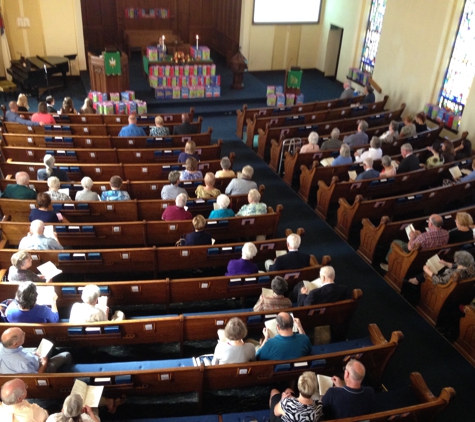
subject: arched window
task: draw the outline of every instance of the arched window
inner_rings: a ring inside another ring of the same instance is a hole
[[[386,7],[386,0],[373,0],[371,6],[363,49],[360,65],[360,70],[371,73],[372,74],[374,69],[377,51],[381,33],[382,25]]]
[[[458,114],[462,114],[473,80],[475,73],[475,29],[474,25],[475,15],[475,0],[466,0],[460,21],[456,39],[454,45],[451,58],[448,66],[439,98],[439,106]]]

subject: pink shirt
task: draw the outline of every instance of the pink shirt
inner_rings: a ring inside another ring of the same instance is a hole
[[[45,124],[54,124],[56,123],[55,120],[51,114],[45,113],[34,113],[31,118],[31,121],[34,122],[42,122]]]
[[[315,144],[310,144],[310,143],[301,147],[300,152],[301,153],[309,153],[318,152],[319,150],[319,146]]]

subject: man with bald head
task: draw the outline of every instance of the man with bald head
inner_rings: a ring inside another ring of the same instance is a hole
[[[355,417],[368,414],[373,412],[376,404],[375,394],[373,388],[369,387],[362,387],[362,382],[365,376],[365,368],[363,364],[355,359],[351,359],[346,365],[344,369],[344,376],[343,380],[336,376],[332,377],[334,387],[328,389],[322,399],[324,418],[329,420]]]
[[[304,330],[298,318],[293,318],[288,312],[280,312],[276,318],[277,326],[277,336],[270,338],[270,331],[266,328],[263,329],[264,339],[261,346],[256,355],[256,360],[276,360],[295,359],[300,357],[310,355],[312,348],[311,343]],[[293,333],[294,321],[299,333]]]
[[[40,220],[34,220],[30,225],[30,232],[23,238],[21,240],[19,244],[19,249],[28,250],[64,250],[63,246],[58,241],[56,233],[54,233],[54,238],[51,238],[44,236],[44,228],[45,230],[44,222]]]
[[[9,184],[3,193],[2,197],[9,199],[35,200],[36,200],[37,194],[34,190],[29,188],[29,183],[30,179],[28,173],[24,172],[17,172],[15,176],[16,184]]]
[[[70,366],[72,363],[72,358],[69,352],[60,353],[50,358],[46,357],[41,357],[27,350],[22,347],[25,341],[25,333],[18,327],[13,327],[4,331],[1,337],[0,352],[0,374],[7,374],[36,373],[55,373],[62,365]]]
[[[123,127],[120,131],[118,135],[120,137],[122,137],[147,136],[143,128],[138,126],[137,125],[137,119],[136,115],[133,114],[128,116],[128,126]]]
[[[27,392],[27,388],[24,382],[21,379],[17,378],[7,382],[2,386],[1,390],[0,419],[2,421],[33,422],[44,422],[48,417],[48,412],[36,404],[31,404],[26,400]]]
[[[9,109],[6,113],[5,116],[5,120],[8,122],[13,122],[29,126],[44,126],[44,122],[33,122],[30,120],[25,119],[19,115],[18,110],[18,106],[16,102],[14,101],[10,101],[9,104]]]
[[[173,134],[176,135],[182,135],[193,134],[198,132],[198,127],[191,124],[189,114],[183,112],[182,117],[182,124],[174,126]]]

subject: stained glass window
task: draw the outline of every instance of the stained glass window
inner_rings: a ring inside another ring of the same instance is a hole
[[[439,106],[462,115],[475,73],[475,29],[473,25],[475,24],[475,0],[466,0],[463,12],[460,21],[457,35],[449,64],[439,98]]]
[[[386,7],[386,0],[373,0],[370,12],[362,54],[360,66],[360,70],[371,73],[372,74],[374,69],[377,51],[381,33],[382,25]]]

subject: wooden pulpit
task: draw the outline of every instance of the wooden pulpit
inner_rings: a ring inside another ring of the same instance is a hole
[[[96,56],[88,52],[88,64],[91,87],[91,91],[97,91],[105,93],[128,91],[130,87],[129,76],[129,69],[128,58],[126,54],[122,52],[120,61],[121,71],[121,75],[107,76],[105,72],[104,56]]]

